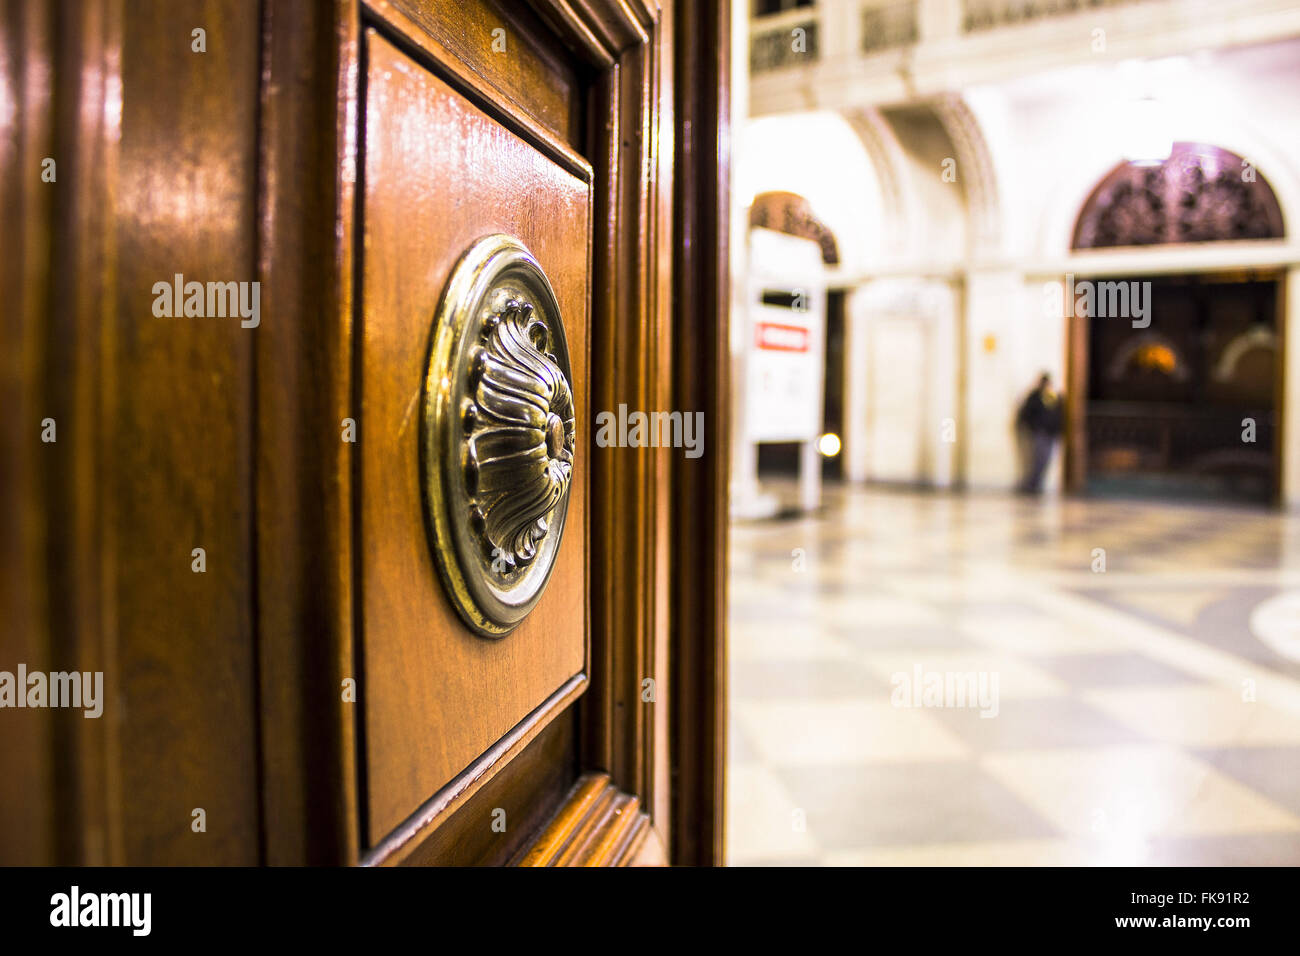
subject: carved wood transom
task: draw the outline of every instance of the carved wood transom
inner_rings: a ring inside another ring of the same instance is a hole
[[[1283,238],[1284,230],[1281,210],[1273,190],[1254,166],[1233,152],[1204,144],[1176,143],[1169,159],[1158,165],[1120,164],[1092,191],[1076,222],[1072,247],[1078,249],[1180,243]]]

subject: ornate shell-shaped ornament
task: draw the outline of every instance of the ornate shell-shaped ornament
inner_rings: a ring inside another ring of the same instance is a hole
[[[519,624],[540,598],[551,572],[562,535],[575,462],[575,412],[569,356],[559,308],[548,280],[531,254],[515,239],[498,235],[482,239],[467,252],[452,274],[437,316],[427,373],[422,430],[422,477],[436,560],[449,596],[464,620],[484,636],[501,637]]]

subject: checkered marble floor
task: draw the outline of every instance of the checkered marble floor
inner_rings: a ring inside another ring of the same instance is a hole
[[[730,717],[727,852],[731,864],[918,865],[1300,865],[1300,517],[1221,506],[932,494],[832,487],[818,517],[735,524],[732,529],[730,635]],[[920,694],[922,685],[983,678],[985,698]]]

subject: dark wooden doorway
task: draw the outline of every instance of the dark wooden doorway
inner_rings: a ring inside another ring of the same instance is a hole
[[[1276,272],[1245,271],[1226,273],[1075,279],[1077,289],[1087,280],[1098,290],[1106,283],[1149,283],[1142,291],[1150,305],[1148,326],[1136,327],[1130,317],[1078,317],[1071,319],[1068,393],[1070,397],[1066,437],[1068,489],[1095,495],[1200,498],[1261,503],[1276,502],[1280,486],[1280,427],[1283,364],[1282,279]]]

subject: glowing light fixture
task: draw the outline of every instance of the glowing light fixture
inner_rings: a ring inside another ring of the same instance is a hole
[[[838,455],[841,449],[841,441],[838,435],[831,433],[825,433],[818,438],[817,447],[819,452],[825,457],[830,458]]]
[[[1134,356],[1135,365],[1143,369],[1157,372],[1167,375],[1173,374],[1177,366],[1177,358],[1172,349],[1165,345],[1159,344],[1148,344],[1139,349]]]

